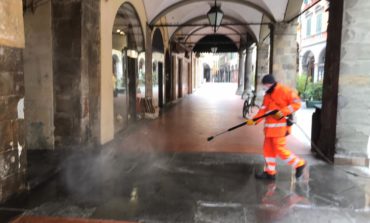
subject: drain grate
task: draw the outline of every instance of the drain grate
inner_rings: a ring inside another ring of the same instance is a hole
[[[245,210],[241,204],[237,203],[208,202],[199,201],[197,206],[197,210],[194,217],[194,222],[197,223],[245,223],[247,222]]]

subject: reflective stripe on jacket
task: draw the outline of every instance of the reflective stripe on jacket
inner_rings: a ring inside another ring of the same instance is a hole
[[[288,87],[278,83],[268,91],[266,93],[263,100],[263,104],[261,108],[258,112],[255,117],[258,117],[273,110],[278,110],[282,112],[286,116],[287,116],[298,110],[301,106],[301,101],[300,99],[294,90]],[[278,120],[271,115],[265,118],[265,126],[264,131],[266,137],[279,137],[286,136],[290,131],[291,127],[287,126],[286,119],[284,118]]]

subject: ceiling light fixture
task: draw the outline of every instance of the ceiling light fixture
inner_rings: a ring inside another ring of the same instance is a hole
[[[218,6],[216,0],[215,0],[214,7],[213,5],[207,14],[208,19],[210,24],[213,28],[214,33],[216,33],[217,30],[221,24],[224,14],[220,7]]]

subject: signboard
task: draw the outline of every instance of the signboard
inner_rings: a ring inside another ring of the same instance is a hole
[[[23,12],[22,5],[22,0],[1,0],[0,3],[0,45],[19,48],[24,48],[25,44],[24,31]]]

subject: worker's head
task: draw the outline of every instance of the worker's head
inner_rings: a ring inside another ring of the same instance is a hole
[[[270,89],[276,82],[276,81],[272,74],[269,74],[265,75],[262,79],[263,89],[266,91]]]

